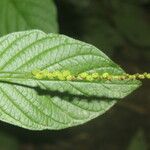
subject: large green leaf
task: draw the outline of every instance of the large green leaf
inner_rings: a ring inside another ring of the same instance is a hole
[[[37,68],[42,70],[46,69],[50,71],[61,70],[70,70],[74,74],[85,72],[91,72],[96,71],[100,73],[109,72],[107,73],[116,75],[124,73],[122,69],[108,58],[105,54],[95,47],[86,43],[78,41],[63,35],[53,34],[46,34],[41,31],[33,30],[34,31],[19,32],[10,34],[1,38],[0,41],[0,80],[1,78],[0,87],[0,119],[3,121],[26,128],[34,130],[51,129],[60,129],[82,124],[102,114],[115,104],[119,99],[123,98],[129,94],[139,86],[140,82],[135,80],[113,81],[106,81],[102,80],[98,82],[78,81],[67,81],[38,79],[32,78],[31,71]]]
[[[46,32],[57,32],[58,28],[57,22],[56,19],[57,17],[55,5],[54,6],[53,0],[0,0],[0,35],[4,35],[15,31],[18,31],[30,29],[40,29]]]

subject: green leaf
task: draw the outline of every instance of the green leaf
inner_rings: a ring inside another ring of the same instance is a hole
[[[63,35],[53,34],[45,34],[43,31],[33,30],[32,31],[20,32],[10,34],[1,38],[0,39],[0,81],[0,120],[25,128],[34,130],[53,129],[60,129],[82,124],[104,113],[114,105],[119,99],[123,98],[140,86],[140,82],[136,80],[106,81],[103,80],[98,82],[78,81],[71,81],[49,80],[43,79],[39,80],[32,77],[31,72],[36,69],[45,69],[50,71],[61,70],[70,70],[75,75],[84,72],[91,72],[95,71],[101,73],[107,72],[110,74],[117,75],[125,73],[121,68],[112,61],[103,53],[95,47],[86,43],[78,41]]]
[[[130,144],[127,150],[148,150],[148,146],[145,140],[144,134],[142,130],[140,130],[134,135],[133,139],[132,139]]]
[[[56,8],[53,2],[53,0],[0,0],[0,35],[4,35],[12,32],[30,29],[40,29],[48,33],[53,32],[55,32],[54,33],[58,31],[58,27],[56,19],[57,19]]]

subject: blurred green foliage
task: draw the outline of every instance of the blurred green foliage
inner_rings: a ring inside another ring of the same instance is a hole
[[[145,141],[144,132],[141,130],[140,130],[134,135],[133,139],[132,139],[128,149],[126,150],[148,150],[148,147],[146,142]]]
[[[1,132],[0,133],[0,150],[19,150],[19,144],[17,140],[15,138],[8,134]]]

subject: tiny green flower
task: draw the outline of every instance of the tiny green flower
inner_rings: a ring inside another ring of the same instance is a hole
[[[129,75],[129,79],[131,79],[135,80],[136,79],[136,75]]]
[[[61,74],[60,74],[56,77],[60,80],[65,80],[65,77]]]
[[[55,71],[53,72],[52,73],[54,78],[56,78],[60,75],[63,74],[59,71]]]
[[[148,79],[150,79],[150,74],[147,74],[146,77]]]
[[[102,76],[102,78],[106,79],[110,76],[109,73],[103,73]]]
[[[82,79],[79,75],[74,78],[78,80],[83,80],[83,77]]]
[[[116,76],[111,76],[111,79],[120,80],[120,76],[114,75]]]
[[[142,74],[145,76],[146,77],[148,73],[146,72]]]
[[[37,79],[43,79],[44,78],[43,74],[39,72],[40,73],[37,73],[34,77]]]
[[[70,81],[71,80],[73,79],[73,76],[69,75],[65,78]]]
[[[142,74],[139,74],[138,77],[140,79],[144,79],[146,77]]]
[[[124,75],[128,78],[130,75],[129,74],[126,74]]]
[[[97,73],[92,73],[92,77],[95,79],[97,79],[99,76],[99,74]]]
[[[80,76],[78,77],[85,78],[88,76],[88,73],[85,72],[78,75]]]
[[[49,71],[48,70],[44,70],[39,73],[43,74],[43,78],[47,78],[47,77],[49,73]]]
[[[66,77],[71,75],[71,72],[67,70],[63,70],[65,71],[62,71],[63,76]]]
[[[48,79],[54,79],[54,77],[53,73],[48,73],[47,75]]]
[[[144,78],[150,79],[150,73],[144,72],[146,73],[141,74],[137,73],[132,75],[128,74],[118,75],[110,75],[110,74],[106,72],[100,75],[100,74],[96,72],[89,74],[91,73],[84,72],[75,76],[71,74],[72,73],[68,70],[58,71],[49,72],[48,70],[33,70],[32,73],[33,77],[37,79],[51,79],[66,80],[70,81],[71,80],[88,80],[86,81],[101,80],[103,79],[108,80],[120,80],[133,79],[131,80],[140,79],[146,79]]]
[[[93,79],[92,75],[88,75],[87,77],[86,75],[86,80],[89,81],[93,81]]]

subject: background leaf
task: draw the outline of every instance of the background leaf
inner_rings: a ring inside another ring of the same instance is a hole
[[[12,32],[17,31],[32,29],[40,29],[44,31],[49,33],[52,32],[57,32],[58,30],[57,17],[56,8],[53,2],[53,0],[22,0],[1,0],[0,3],[0,35],[4,35]]]
[[[142,130],[140,130],[134,135],[133,139],[132,139],[130,144],[127,150],[148,150],[148,148],[147,144],[145,140],[144,133]]]
[[[100,73],[108,72],[110,74],[116,74],[116,75],[124,73],[124,71],[97,48],[91,45],[73,39],[63,35],[53,34],[46,34],[43,32],[34,30],[32,31],[13,33],[3,37],[0,40],[0,73],[1,82],[0,85],[0,119],[7,122],[26,128],[34,130],[51,129],[60,129],[82,124],[102,114],[115,104],[119,99],[123,98],[129,94],[139,86],[140,82],[135,80],[113,81],[104,81],[94,82],[76,81],[38,80],[30,76],[31,71],[37,68],[42,70],[46,69],[50,71],[61,70],[69,70],[74,74],[78,74],[84,72],[91,72],[96,71]]]

